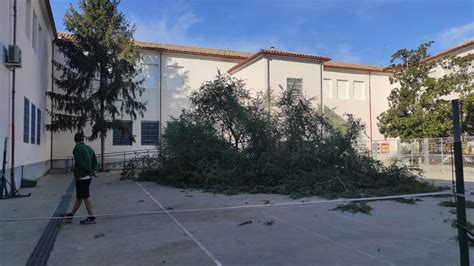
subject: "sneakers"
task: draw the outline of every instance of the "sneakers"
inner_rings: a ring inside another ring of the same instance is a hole
[[[87,224],[96,224],[95,218],[94,216],[90,216],[85,219],[80,221],[80,224],[86,225]]]
[[[66,217],[62,220],[66,223],[67,223],[71,224],[73,221],[73,214],[71,213],[66,214],[64,217]]]
[[[85,219],[80,221],[80,224],[96,224],[95,218],[94,216],[90,216]],[[65,215],[63,219],[64,223],[66,223],[71,224],[73,221],[73,214],[71,213],[69,213]]]

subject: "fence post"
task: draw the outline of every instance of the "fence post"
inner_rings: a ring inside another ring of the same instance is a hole
[[[429,159],[429,138],[425,138],[423,141],[423,145],[424,159],[424,170],[426,173],[429,169],[429,164],[430,166]]]
[[[441,173],[444,173],[444,153],[443,138],[440,139],[441,155]]]
[[[378,160],[378,144],[375,140],[374,145],[374,154],[373,152],[374,156],[374,159],[377,160]]]
[[[400,162],[401,160],[401,150],[400,139],[398,139],[396,140],[397,154],[397,158]]]
[[[125,168],[126,158],[126,154],[124,150],[123,159],[123,168]]]
[[[464,184],[463,161],[462,151],[461,134],[460,119],[459,104],[459,100],[452,100],[452,118],[453,122],[454,150],[455,167],[456,181],[456,206],[457,222],[458,236],[460,252],[460,265],[465,266],[470,265],[469,260],[469,253],[468,230],[466,227],[466,214]]]

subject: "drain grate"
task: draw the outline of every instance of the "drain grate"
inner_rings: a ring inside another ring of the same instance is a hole
[[[26,264],[27,266],[46,265],[48,261],[49,257],[54,245],[56,238],[62,223],[62,219],[53,219],[49,221],[35,248],[29,258]],[[53,215],[53,217],[59,217],[65,214],[67,210],[70,201],[74,190],[75,184],[73,179],[65,193],[62,198],[58,206]]]

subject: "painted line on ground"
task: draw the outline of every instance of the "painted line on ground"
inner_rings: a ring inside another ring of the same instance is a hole
[[[346,219],[357,222],[362,224],[371,226],[379,228],[380,229],[387,230],[390,229],[384,226],[377,225],[373,225],[359,219],[354,218],[344,215],[331,212],[330,213],[330,214]],[[458,250],[458,246],[454,246],[434,240],[422,237],[414,236],[412,237],[418,239],[422,240],[433,243],[433,244],[437,244],[444,247],[451,247]],[[421,254],[423,255],[425,253],[417,252],[411,252],[412,255]],[[474,255],[474,251],[470,249],[469,252],[472,255]],[[393,255],[391,258],[394,257]]]
[[[161,203],[152,195],[142,186],[137,182],[135,182],[137,186],[139,186],[166,214],[184,231],[199,247],[208,257],[212,259],[214,263],[218,266],[222,266],[221,262],[217,260],[215,256],[206,248],[188,231],[171,213],[165,209]]]
[[[59,218],[65,213],[67,209],[73,193],[75,185],[74,178],[69,185],[59,204],[49,222],[43,232],[38,242],[30,256],[26,264],[28,266],[33,266],[39,265],[43,266],[47,265],[48,260],[51,252],[53,248],[57,235],[61,226],[62,222]]]
[[[376,197],[357,198],[326,200],[318,200],[299,202],[288,202],[264,204],[229,206],[204,208],[196,208],[177,210],[168,210],[164,209],[161,211],[133,212],[121,213],[95,214],[94,217],[112,217],[125,216],[142,215],[165,214],[176,213],[199,212],[208,211],[229,210],[233,210],[257,208],[263,208],[283,206],[297,206],[330,203],[356,202],[365,201],[391,200],[400,198],[425,197],[447,195],[452,195],[452,192],[435,192],[431,193],[427,193],[409,194],[388,196]],[[63,217],[48,216],[46,217],[35,217],[13,218],[0,219],[0,222],[9,222],[32,221],[37,220],[66,219]],[[73,217],[77,218],[87,218],[87,215],[81,215]],[[136,182],[138,186],[140,183]]]
[[[345,244],[341,242],[337,241],[308,229],[299,225],[292,223],[289,222],[279,217],[269,214],[265,212],[261,212],[266,216],[275,219],[287,225],[298,229],[302,231],[310,234],[342,247],[346,249],[351,250],[358,253],[368,257],[373,260],[374,259],[379,259],[379,258],[368,253],[358,249]],[[394,265],[392,263],[383,261],[385,263],[390,265]]]

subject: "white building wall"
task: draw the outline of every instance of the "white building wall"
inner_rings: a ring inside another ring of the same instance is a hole
[[[2,64],[5,60],[5,54],[3,51],[10,43],[11,45],[13,39],[12,34],[12,25],[13,21],[11,21],[10,16],[11,7],[12,1],[5,1],[2,8],[0,8],[0,64],[1,62],[0,71],[0,142],[0,147],[1,153],[0,159],[3,160],[4,139],[10,136],[10,115],[11,117],[10,107],[11,75],[9,69]],[[10,150],[8,147],[8,152],[10,155]],[[8,157],[8,161],[10,161],[10,157]]]
[[[35,179],[41,176],[49,169],[50,149],[50,134],[44,128],[47,105],[46,92],[50,89],[51,63],[51,48],[53,37],[53,33],[43,1],[31,0],[31,5],[27,5],[27,0],[17,2],[17,44],[22,51],[22,68],[16,70],[15,119],[15,148],[16,184],[19,185],[21,177]],[[4,60],[2,51],[2,65],[0,68],[0,80],[2,97],[0,101],[1,119],[0,127],[1,147],[3,152],[3,141],[6,135],[11,139],[11,129],[9,125],[11,113],[11,75],[3,64]],[[23,141],[24,97],[30,100],[30,121],[31,119],[31,104],[35,105],[41,112],[40,137],[40,144],[31,144],[31,120],[30,123],[30,137],[27,144]],[[0,11],[0,42],[2,50],[9,44],[13,44],[13,19],[12,15],[13,0],[4,2]],[[33,14],[36,13],[37,42],[35,51],[32,44]],[[8,155],[8,168],[11,168],[11,150],[9,144]],[[26,6],[31,7],[29,11]]]
[[[373,140],[381,140],[386,138],[379,132],[378,121],[377,117],[383,112],[389,108],[388,102],[388,98],[392,90],[397,84],[391,85],[389,79],[389,75],[386,73],[375,72],[371,72],[370,76],[371,78],[371,96],[372,118],[372,123],[373,127],[372,132],[373,136]]]
[[[255,97],[259,93],[263,93],[267,88],[267,58],[259,58],[257,61],[233,74],[232,76],[236,77],[236,78],[244,80],[247,89],[250,90],[252,96]]]
[[[273,89],[277,96],[281,95],[282,89],[287,89],[287,78],[299,78],[303,79],[302,85],[303,87],[303,93],[306,97],[313,98],[312,105],[316,108],[320,105],[321,75],[321,63],[317,61],[311,60],[293,59],[277,57],[270,57],[270,83],[271,89]]]
[[[162,117],[163,121],[170,121],[172,117],[178,117],[182,109],[189,107],[189,97],[193,91],[199,88],[204,82],[212,80],[217,74],[218,69],[222,73],[226,73],[226,71],[240,61],[211,57],[207,57],[170,53],[163,53],[162,62],[163,60],[162,87],[162,101],[163,105],[162,112]]]
[[[330,79],[332,86],[332,97],[323,96],[323,104],[336,112],[335,113],[341,116],[346,113],[353,114],[356,118],[360,118],[362,122],[366,125],[366,129],[365,133],[368,140],[370,137],[370,124],[372,118],[372,136],[373,140],[379,140],[385,138],[379,132],[377,124],[377,117],[384,111],[388,109],[388,97],[393,86],[389,82],[389,75],[385,73],[377,72],[359,71],[347,69],[340,69],[325,67],[323,74],[323,79]],[[338,93],[337,80],[347,81],[349,90],[349,99],[340,99]],[[355,99],[354,94],[354,82],[363,82],[365,91],[365,95],[364,99]]]
[[[163,126],[166,126],[166,122],[171,120],[171,117],[178,117],[182,109],[189,107],[189,97],[192,91],[197,89],[206,81],[212,80],[217,74],[217,69],[224,73],[231,67],[236,64],[235,60],[196,56],[182,54],[162,53],[161,56],[159,51],[142,51],[142,57],[141,64],[144,71],[143,75],[145,91],[140,100],[147,103],[147,109],[143,118],[139,117],[133,123],[133,134],[135,137],[135,141],[132,145],[120,146],[113,145],[113,132],[109,131],[106,140],[105,152],[107,153],[128,151],[132,150],[153,149],[154,145],[141,145],[141,121],[151,121],[156,122],[160,121],[160,60],[162,72],[161,79],[162,113]],[[72,150],[74,146],[73,136],[75,132],[62,132],[54,134],[54,146],[53,156],[55,160],[62,160],[72,155]],[[100,139],[89,143],[96,153],[100,153]],[[86,128],[84,132],[87,136],[89,132]],[[127,116],[123,120],[131,120]]]

